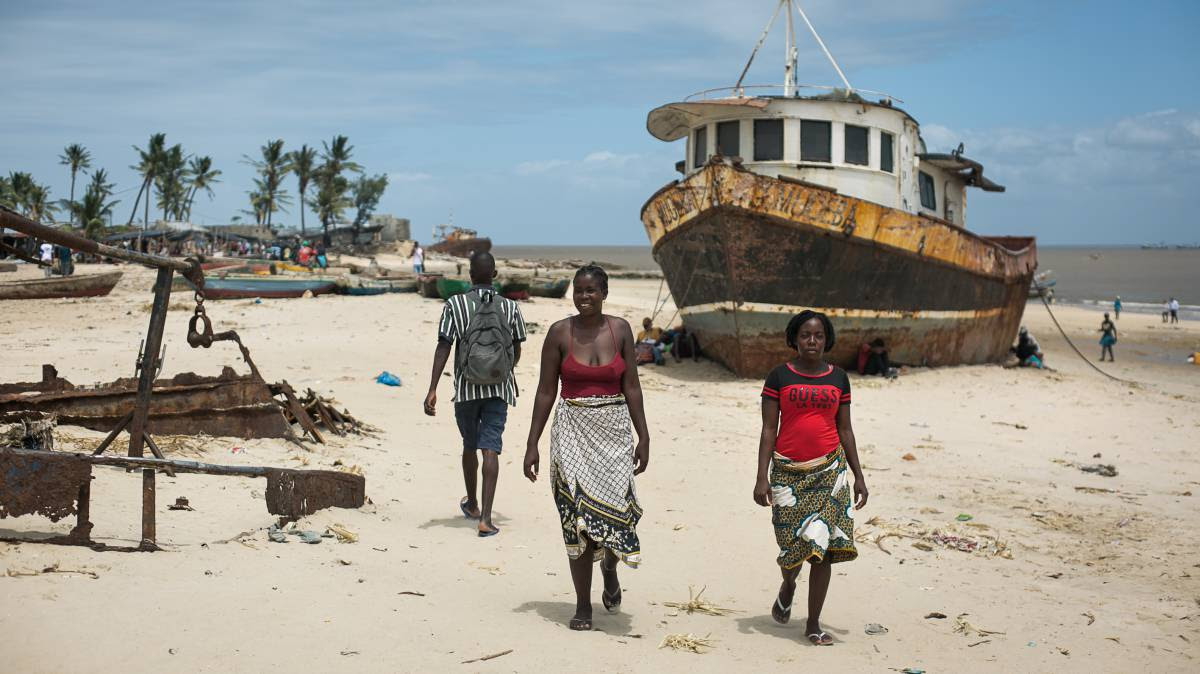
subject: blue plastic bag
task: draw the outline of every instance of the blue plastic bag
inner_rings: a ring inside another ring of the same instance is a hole
[[[401,382],[400,378],[386,371],[384,371],[375,378],[375,382],[390,386],[401,386]]]

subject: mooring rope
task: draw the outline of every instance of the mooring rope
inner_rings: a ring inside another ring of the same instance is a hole
[[[1045,297],[1040,295],[1041,301],[1047,310],[1054,324],[1064,339],[1080,358],[1095,370],[1109,379],[1126,384],[1135,384],[1135,382],[1119,378],[1108,373],[1101,369],[1086,357],[1073,343],[1055,317]]]

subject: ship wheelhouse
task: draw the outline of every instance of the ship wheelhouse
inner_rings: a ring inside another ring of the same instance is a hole
[[[822,95],[747,96],[744,87],[697,93],[684,101],[660,106],[647,116],[647,130],[663,141],[686,139],[685,158],[675,166],[687,177],[714,161],[732,163],[761,175],[806,183],[887,207],[936,218],[965,228],[966,187],[975,186],[988,191],[1004,191],[1003,187],[984,178],[981,164],[962,156],[962,148],[951,154],[928,153],[915,120],[886,97],[874,103],[856,93],[836,88]]]

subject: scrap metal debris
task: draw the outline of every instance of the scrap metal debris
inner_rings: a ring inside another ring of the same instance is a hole
[[[512,653],[514,649],[508,649],[506,650],[477,658],[464,661],[460,664],[468,664],[485,661],[501,657]]]
[[[31,456],[20,450],[11,450],[0,447],[0,519],[32,514],[42,515],[55,522],[78,512],[76,505],[82,488],[89,485],[92,478],[90,462],[73,460],[71,455],[57,456],[53,454]]]
[[[328,507],[357,508],[365,504],[365,479],[361,476],[338,471],[320,471],[267,468],[266,475],[268,482],[265,494],[268,512],[287,518],[296,519]]]

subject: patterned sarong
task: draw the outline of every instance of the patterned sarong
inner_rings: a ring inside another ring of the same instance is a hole
[[[844,452],[840,447],[828,456],[806,462],[794,462],[776,453],[773,458],[770,479],[774,531],[780,550],[777,561],[785,569],[795,568],[808,560],[818,564],[830,554],[832,563],[851,561],[858,556],[853,540],[853,512],[851,483]]]
[[[587,543],[584,537],[596,543],[595,560],[602,559],[604,549],[610,550],[629,566],[636,567],[640,562],[640,544],[635,528],[642,514],[634,489],[633,472],[634,446],[631,421],[623,395],[559,400],[551,432],[551,462],[550,474],[554,499],[559,512],[563,537],[570,559],[576,559],[583,554]]]

